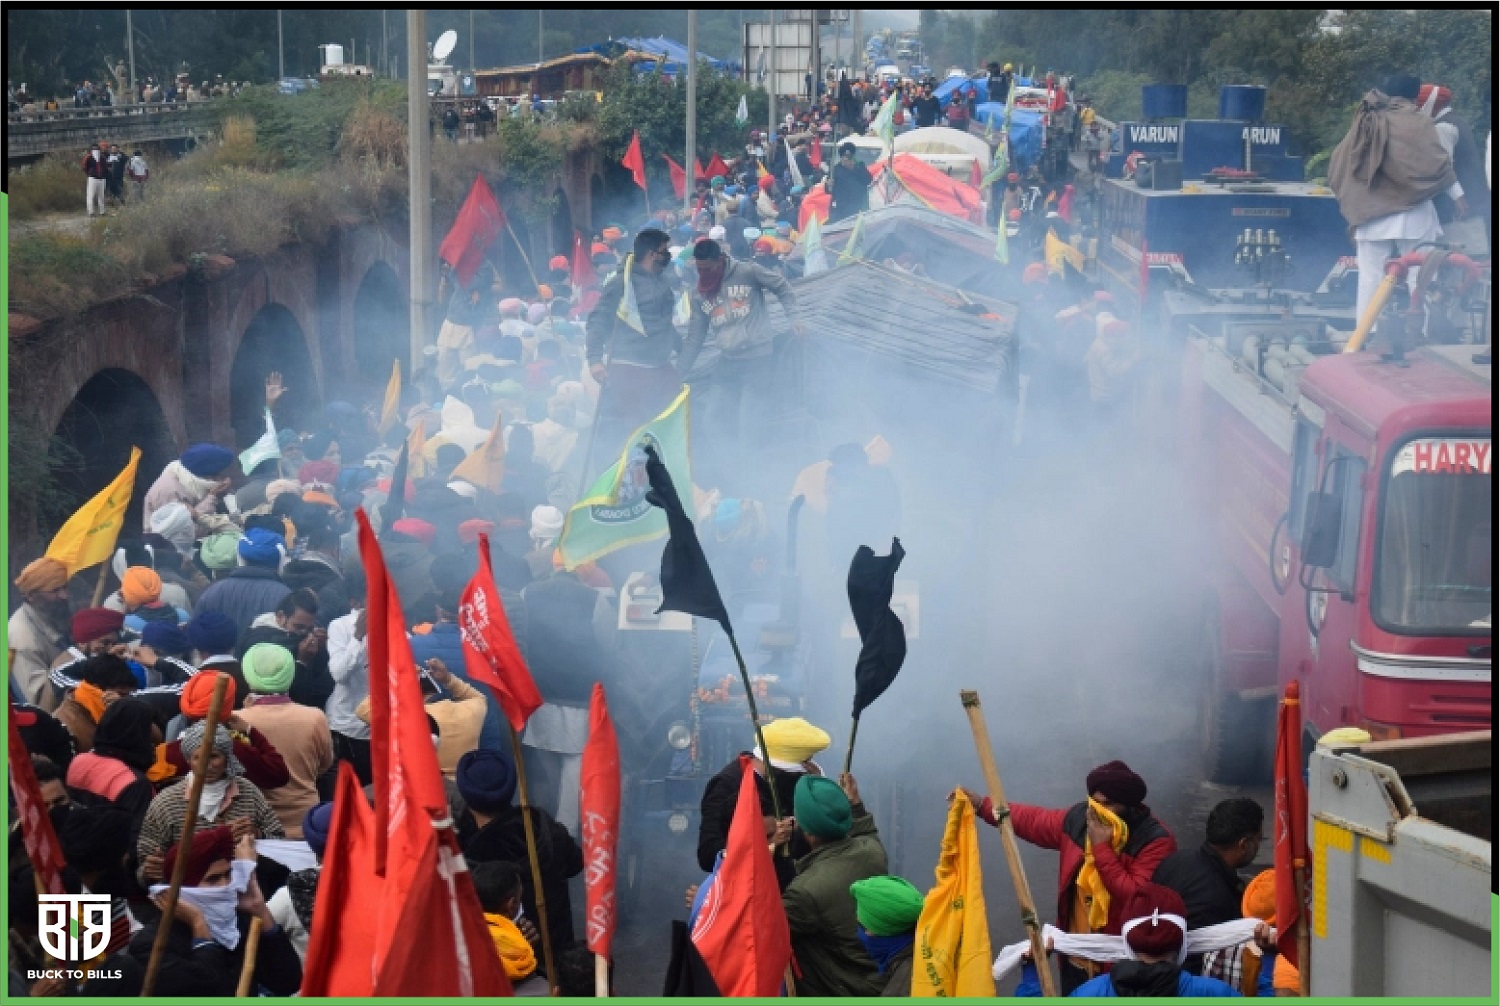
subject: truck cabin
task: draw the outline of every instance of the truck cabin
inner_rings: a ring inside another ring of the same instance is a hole
[[[1491,727],[1493,499],[1491,475],[1493,422],[1490,365],[1475,362],[1475,346],[1441,346],[1422,348],[1398,363],[1371,352],[1332,356],[1309,364],[1299,378],[1287,540],[1300,547],[1298,583],[1305,593],[1312,665],[1334,676],[1315,688],[1306,715],[1324,730],[1341,725],[1354,709],[1377,740]],[[1319,651],[1318,635],[1347,641],[1348,654]]]

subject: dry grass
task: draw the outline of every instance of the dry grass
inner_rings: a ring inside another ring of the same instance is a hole
[[[12,220],[32,219],[51,212],[82,212],[84,207],[85,176],[77,160],[69,156],[51,155],[36,163],[22,167],[10,173],[8,179],[9,213]]]
[[[75,315],[94,303],[107,299],[127,289],[133,277],[133,271],[128,264],[103,250],[98,240],[96,234],[83,238],[43,231],[12,241],[9,250],[9,310],[43,318]]]

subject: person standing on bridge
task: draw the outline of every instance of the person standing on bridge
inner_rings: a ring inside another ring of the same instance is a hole
[[[1174,836],[1146,807],[1147,783],[1119,760],[1095,768],[1086,778],[1086,800],[1065,809],[1049,809],[1013,802],[1009,806],[1016,836],[1032,844],[1059,851],[1057,927],[1071,933],[1120,935],[1122,924],[1133,917],[1126,912],[1130,902],[1148,887],[1158,866],[1178,848]],[[1068,994],[1100,973],[1100,966],[1082,957],[1061,960],[1061,992]],[[999,827],[990,799],[965,789],[980,818]]]
[[[86,215],[90,217],[105,215],[105,196],[109,173],[105,152],[101,143],[95,143],[86,154],[81,165],[87,178],[86,189]]]

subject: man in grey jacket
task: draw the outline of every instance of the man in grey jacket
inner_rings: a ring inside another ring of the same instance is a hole
[[[636,236],[632,254],[619,272],[606,283],[587,323],[586,354],[590,372],[601,388],[595,431],[590,444],[584,479],[586,486],[620,454],[626,436],[664,410],[680,391],[681,381],[671,361],[681,342],[673,321],[676,298],[664,269],[670,259],[669,236],[659,229],[645,229]],[[632,296],[627,296],[627,276]]]
[[[759,469],[750,455],[764,438],[750,433],[756,415],[765,413],[773,388],[775,335],[769,318],[765,297],[767,291],[775,295],[789,317],[795,318],[796,297],[785,277],[753,263],[728,260],[717,243],[706,239],[695,244],[693,254],[699,284],[691,294],[691,320],[679,363],[680,371],[696,391],[702,387],[703,440],[708,451],[694,456],[710,474],[709,484],[728,490],[730,472],[742,476]],[[694,372],[694,365],[710,337],[717,356]]]

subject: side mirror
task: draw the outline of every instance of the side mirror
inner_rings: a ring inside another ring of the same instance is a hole
[[[1306,509],[1307,518],[1300,550],[1302,566],[1309,568],[1331,568],[1337,560],[1341,530],[1342,501],[1338,495],[1333,493],[1309,493]]]

